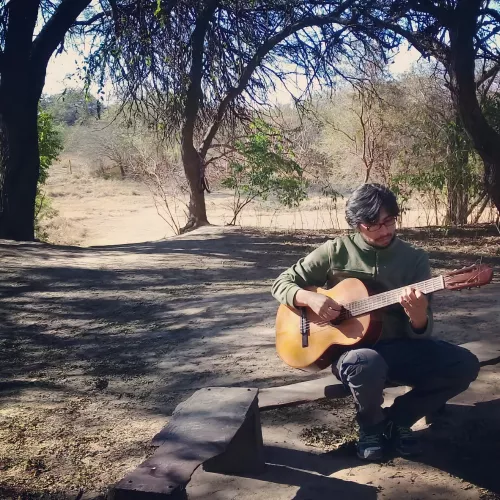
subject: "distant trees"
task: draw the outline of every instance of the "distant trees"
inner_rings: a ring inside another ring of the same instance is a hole
[[[90,119],[96,119],[100,118],[103,108],[102,103],[92,95],[83,89],[73,89],[69,88],[59,94],[55,95],[42,96],[40,103],[43,110],[48,111],[56,122],[62,124],[69,126],[80,124],[87,124]]]
[[[482,162],[464,128],[461,120],[452,104],[450,94],[446,88],[444,80],[433,75],[415,75],[406,82],[407,92],[403,101],[404,109],[401,113],[406,121],[400,123],[401,135],[407,139],[402,153],[400,174],[394,180],[399,180],[409,188],[425,196],[426,203],[431,203],[434,208],[435,220],[438,224],[438,205],[441,201],[445,207],[444,223],[452,225],[466,224],[474,209],[480,206],[485,207],[490,198],[485,189],[481,174],[483,170]]]
[[[402,202],[412,196],[423,201],[423,207],[432,209],[434,223],[465,224],[469,220],[476,220],[490,200],[481,175],[484,170],[481,159],[475,150],[452,103],[443,74],[432,70],[431,66],[420,65],[419,69],[396,80],[384,78],[373,79],[351,90],[345,89],[336,93],[332,101],[321,99],[317,105],[316,118],[322,122],[321,137],[318,143],[324,152],[340,164],[340,171],[349,172],[360,181],[374,180],[391,186],[400,194]],[[495,128],[500,119],[496,93],[491,90],[483,100],[484,111]]]
[[[432,57],[439,62],[446,71],[447,83],[458,120],[470,139],[474,148],[482,159],[484,167],[484,185],[496,207],[500,212],[500,134],[488,120],[479,98],[483,89],[489,89],[493,80],[500,72],[500,52],[498,44],[498,33],[500,29],[500,14],[497,1],[492,0],[398,0],[391,2],[388,16],[380,15],[370,18],[379,29],[388,30],[405,39],[426,58]]]

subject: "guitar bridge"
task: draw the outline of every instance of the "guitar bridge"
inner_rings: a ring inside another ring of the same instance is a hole
[[[303,348],[308,347],[309,343],[308,336],[309,338],[310,332],[310,324],[309,320],[307,316],[307,308],[302,308],[301,310],[300,327],[300,332],[302,336],[302,346]]]

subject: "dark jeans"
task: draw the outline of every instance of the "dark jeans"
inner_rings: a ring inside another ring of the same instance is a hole
[[[467,389],[470,383],[476,379],[480,366],[477,358],[467,349],[442,341],[430,339],[398,339],[379,342],[371,348],[354,349],[344,353],[333,367],[333,371],[351,392],[355,400],[359,425],[366,429],[383,421],[386,417],[400,425],[411,426],[419,419],[439,409],[450,399]],[[395,399],[387,414],[382,413],[383,391],[386,384],[404,385],[412,387],[411,391]]]

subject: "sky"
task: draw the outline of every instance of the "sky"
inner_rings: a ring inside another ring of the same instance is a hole
[[[56,94],[61,93],[66,87],[81,87],[82,85],[76,76],[72,79],[68,79],[67,76],[75,72],[78,64],[82,65],[82,59],[74,50],[69,50],[57,55],[53,55],[48,64],[45,84],[44,89],[44,94]]]
[[[394,58],[394,62],[390,65],[389,70],[394,77],[396,77],[410,70],[413,64],[416,63],[420,56],[418,51],[405,45],[401,49],[401,50]],[[288,91],[285,89],[284,85],[280,82],[277,83],[277,91],[269,97],[273,104],[286,104],[291,103],[291,98],[289,92],[292,92],[295,97],[299,97],[306,85],[306,79],[302,76],[297,77],[292,78],[297,81],[287,83]]]
[[[49,62],[44,90],[44,94],[57,94],[62,92],[66,88],[77,87],[83,87],[76,74],[72,79],[67,78],[69,74],[75,73],[77,66],[83,64],[82,58],[74,50],[69,50],[58,55],[54,55]],[[399,53],[395,57],[390,69],[391,73],[395,76],[410,70],[412,64],[417,61],[419,54],[414,48],[410,49],[403,47]],[[285,104],[291,101],[290,97],[281,84],[279,85],[274,97],[271,95],[271,100],[281,104]],[[107,100],[111,99],[112,90],[110,84],[104,89],[107,95]],[[299,94],[300,88],[293,93]],[[302,84],[299,78],[298,87]],[[96,89],[92,89],[95,94]]]

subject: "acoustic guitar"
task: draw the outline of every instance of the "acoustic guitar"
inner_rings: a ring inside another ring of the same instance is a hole
[[[404,291],[404,287],[373,295],[368,288],[361,280],[354,278],[347,278],[329,290],[310,286],[306,289],[329,296],[342,306],[340,316],[333,322],[326,322],[308,308],[295,308],[283,305],[278,308],[276,320],[276,346],[278,354],[285,363],[292,367],[309,371],[317,371],[326,368],[343,350],[361,347],[365,345],[373,345],[379,338],[382,328],[379,310],[393,304],[397,304]],[[409,286],[427,294],[442,290],[458,290],[483,286],[491,281],[493,274],[492,268],[484,264],[480,264],[453,271],[447,274],[432,278]]]

